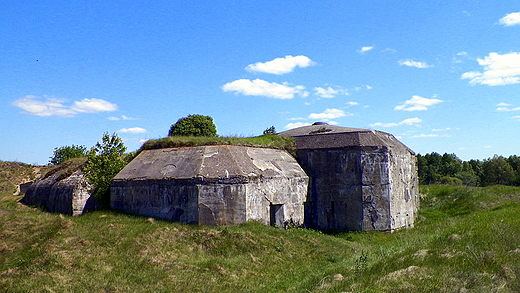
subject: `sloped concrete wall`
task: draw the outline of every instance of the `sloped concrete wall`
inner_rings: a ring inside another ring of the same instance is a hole
[[[80,215],[86,212],[94,210],[102,206],[94,200],[91,196],[92,185],[87,180],[82,172],[78,170],[69,176],[62,178],[62,174],[58,173],[36,180],[29,188],[20,202],[29,205],[40,205],[46,208],[51,212],[56,212],[76,216]]]

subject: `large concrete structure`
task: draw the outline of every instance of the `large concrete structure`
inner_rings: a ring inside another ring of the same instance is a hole
[[[416,217],[419,203],[418,194],[418,183],[415,153],[389,134],[373,130],[350,128],[329,125],[325,123],[315,123],[315,124],[286,131],[278,135],[295,137],[298,161],[310,178],[309,191],[306,204],[305,221],[307,226],[318,229],[345,230],[377,230],[390,231],[401,228],[412,227]]]
[[[413,226],[419,205],[418,192],[418,183],[415,154],[390,134],[373,130],[350,128],[329,125],[325,123],[315,124],[283,132],[278,135],[294,137],[297,151],[297,161],[285,151],[272,149],[227,145],[169,148],[143,151],[114,178],[111,185],[111,207],[132,213],[186,223],[204,225],[232,225],[252,221],[258,221],[270,225],[284,226],[288,223],[304,224],[308,227],[325,230],[372,230],[389,231]],[[81,171],[81,165],[76,166],[64,164],[50,171],[31,185],[22,200],[25,204],[46,206],[50,211],[78,215],[100,206],[89,195],[92,188]]]
[[[111,207],[117,209],[132,213],[191,224],[208,225],[230,225],[253,221],[282,226],[289,222],[304,223],[304,202],[307,194],[308,178],[294,158],[284,151],[272,149],[225,145],[210,146],[168,148],[143,151],[114,178],[111,187]]]

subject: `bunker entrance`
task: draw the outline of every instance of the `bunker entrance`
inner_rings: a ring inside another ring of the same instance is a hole
[[[279,204],[275,205],[274,204],[270,204],[270,225],[272,226],[283,227],[285,221],[284,218],[283,208],[283,204]]]

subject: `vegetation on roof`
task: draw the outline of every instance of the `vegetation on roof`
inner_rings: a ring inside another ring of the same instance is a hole
[[[75,172],[82,169],[86,165],[87,161],[87,157],[79,157],[75,158],[71,158],[54,167],[50,169],[49,170],[42,178],[47,178],[54,175],[54,174],[58,174],[58,180],[64,179],[70,176]]]
[[[171,136],[162,139],[150,140],[143,144],[139,151],[174,147],[191,146],[222,145],[232,145],[269,148],[282,149],[287,151],[292,154],[295,154],[295,148],[294,139],[291,137],[285,137],[274,135],[261,135],[263,136],[249,137],[219,137]]]

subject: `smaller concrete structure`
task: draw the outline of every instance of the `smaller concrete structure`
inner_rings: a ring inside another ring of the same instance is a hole
[[[143,151],[114,178],[111,187],[111,207],[127,212],[190,224],[209,225],[215,226],[240,224],[249,221],[258,221],[265,224],[283,226],[288,222],[303,223],[304,218],[304,203],[307,193],[308,177],[293,157],[284,151],[273,149],[226,145],[182,147]]]
[[[76,216],[80,215],[86,212],[99,208],[101,204],[95,202],[91,194],[93,187],[88,181],[81,170],[73,171],[71,175],[66,173],[71,171],[64,168],[57,167],[54,171],[50,171],[48,174],[33,182],[26,191],[24,196],[20,201],[27,205],[39,205],[45,207],[51,212],[56,212]]]

